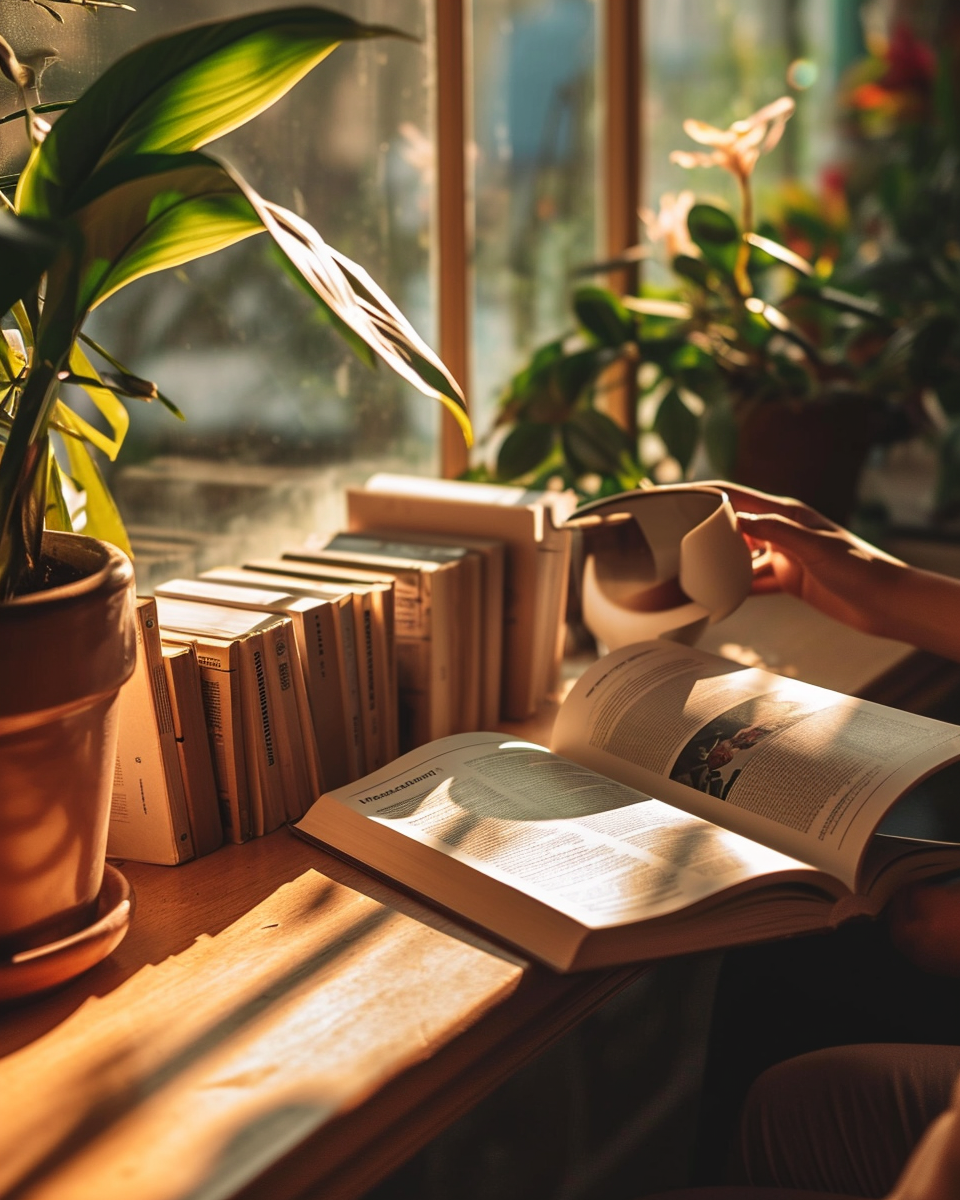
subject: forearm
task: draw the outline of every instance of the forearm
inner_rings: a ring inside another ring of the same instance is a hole
[[[877,576],[871,591],[871,632],[899,640],[960,662],[960,580],[895,563],[876,563]]]

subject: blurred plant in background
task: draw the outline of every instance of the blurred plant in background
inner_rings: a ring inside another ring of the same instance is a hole
[[[494,465],[473,474],[540,485],[557,482],[590,497],[633,487],[649,476],[663,480],[689,473],[702,446],[711,472],[764,486],[784,475],[783,453],[797,470],[797,482],[776,484],[838,514],[851,502],[856,474],[870,446],[914,427],[895,408],[882,353],[893,329],[878,303],[833,286],[834,255],[824,231],[806,222],[814,263],[790,247],[769,222],[756,219],[750,180],[759,156],[775,147],[794,108],[794,100],[784,96],[724,130],[689,119],[683,129],[703,149],[675,151],[671,158],[683,167],[720,166],[735,177],[741,204],[737,218],[718,204],[698,201],[690,191],[663,198],[659,214],[642,214],[652,246],[631,248],[623,261],[660,254],[669,272],[666,286],[646,280],[637,295],[622,296],[595,284],[576,287],[572,300],[577,326],[573,333],[540,347],[502,393],[498,428],[502,436]],[[637,375],[638,437],[623,430],[602,410],[611,366],[623,362]],[[840,467],[824,453],[826,438],[841,451]],[[820,494],[840,482],[841,494]],[[621,262],[592,268],[605,271]]]
[[[895,25],[888,40],[873,38],[868,56],[849,70],[839,96],[847,144],[844,185],[851,216],[849,255],[837,267],[845,285],[877,301],[894,329],[882,352],[883,364],[898,384],[904,406],[911,403],[938,444],[939,472],[934,497],[936,518],[956,517],[960,511],[960,90],[956,84],[960,67],[960,15],[955,15],[936,51],[916,37],[905,24]]]
[[[960,516],[960,88],[960,19],[949,16],[935,49],[900,22],[886,36],[867,31],[868,54],[845,71],[837,96],[842,148],[838,161],[822,172],[818,195],[788,180],[757,214],[750,185],[758,157],[776,147],[795,105],[787,96],[723,130],[689,119],[683,126],[698,148],[673,152],[670,160],[686,167],[719,166],[735,177],[740,201],[735,214],[688,191],[662,197],[659,213],[642,213],[647,242],[626,252],[621,260],[583,269],[596,275],[642,258],[644,279],[637,295],[621,295],[591,282],[571,291],[575,327],[568,335],[541,346],[502,393],[492,460],[475,472],[482,477],[576,487],[585,498],[635,486],[646,478],[665,480],[710,472],[797,494],[843,518],[850,515],[859,467],[872,448],[919,436],[935,447],[938,462],[933,520]],[[608,395],[622,385],[624,366],[637,391],[636,428],[626,431],[606,414]],[[850,482],[836,493],[829,482],[840,473]]]

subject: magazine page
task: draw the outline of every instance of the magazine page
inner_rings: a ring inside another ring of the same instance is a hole
[[[556,756],[534,743],[516,741],[503,734],[475,733],[450,736],[412,751],[379,771],[322,797],[294,828],[345,851],[416,889],[415,856],[402,846],[388,863],[374,852],[368,827],[356,832],[357,849],[344,844],[332,809],[338,805],[388,827],[532,896],[588,926],[601,927],[672,912],[761,875],[806,879],[814,874],[809,867]]]
[[[846,696],[663,640],[622,647],[591,666],[565,700],[554,729],[551,748],[588,766],[827,871],[856,890],[859,865],[872,834],[895,799],[936,768],[960,758],[960,731],[955,726]]]

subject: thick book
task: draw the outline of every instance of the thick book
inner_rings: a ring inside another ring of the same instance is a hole
[[[106,853],[112,857],[172,866],[196,856],[189,820],[167,678],[163,662],[157,610],[153,599],[137,598],[137,656],[133,674],[121,689],[118,740]]]
[[[163,642],[162,646],[163,664],[166,676],[187,812],[196,856],[202,856],[220,847],[224,837],[211,749],[203,703],[201,674],[195,646],[191,644],[175,644]]]
[[[501,733],[455,735],[420,748],[365,779],[322,796],[294,828],[563,971],[648,959],[828,929],[854,917],[876,915],[901,884],[960,870],[960,823],[954,802],[960,773],[960,727],[862,701],[663,640],[626,646],[591,665],[560,708],[549,750]]]
[[[404,523],[405,507],[392,502],[390,496],[356,488],[346,490],[348,528],[384,537],[389,531],[410,541],[418,541],[433,545],[461,547],[474,553],[479,560],[481,601],[477,630],[480,646],[480,709],[477,724],[466,725],[465,729],[494,728],[500,720],[504,591],[504,543],[497,539],[410,529]]]
[[[563,650],[567,588],[571,548],[571,531],[563,525],[577,505],[573,492],[528,491],[524,488],[379,473],[369,478],[364,489],[382,497],[384,505],[391,506],[407,530],[502,540],[505,548],[501,712],[502,719],[523,719],[531,715],[556,684]],[[394,528],[394,521],[383,522]]]

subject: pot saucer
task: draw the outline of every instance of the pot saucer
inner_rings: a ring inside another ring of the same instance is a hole
[[[133,894],[129,883],[119,871],[108,863],[105,867],[96,920],[83,929],[63,939],[7,957],[0,957],[0,1002],[17,999],[50,989],[75,977],[101,961],[115,949],[128,931],[133,909]]]

